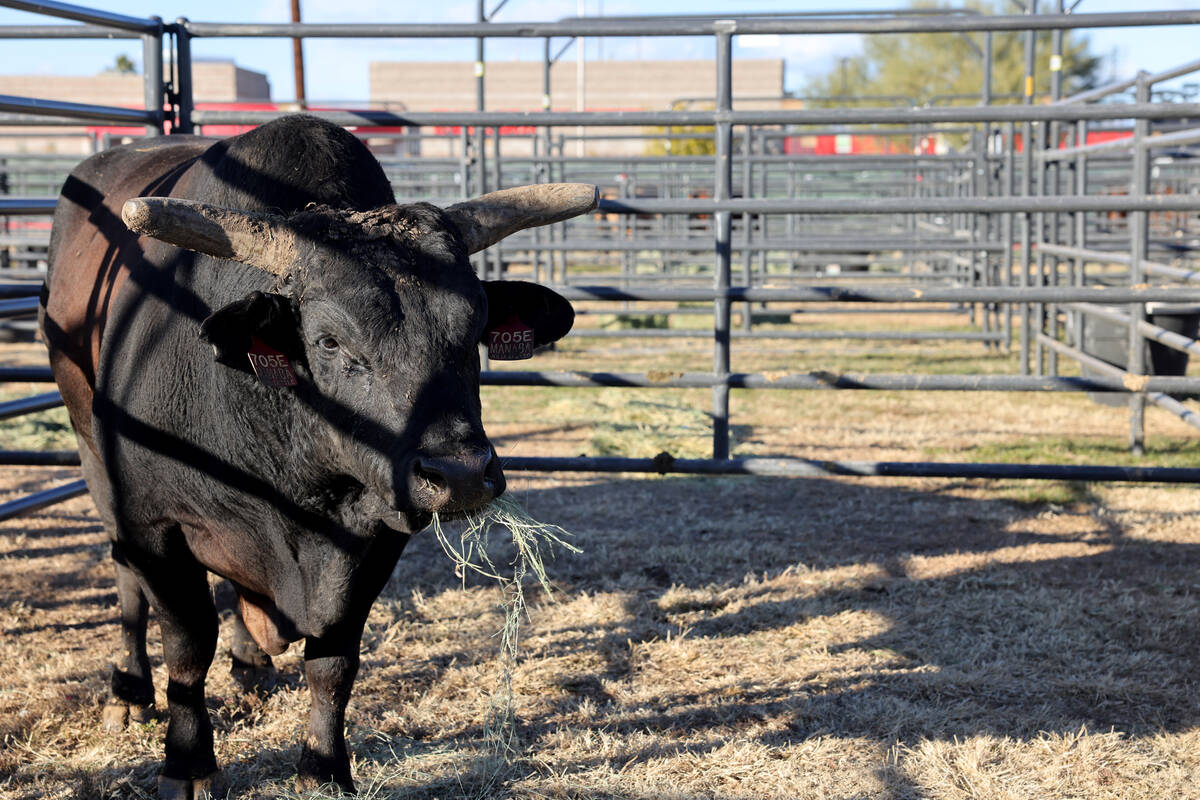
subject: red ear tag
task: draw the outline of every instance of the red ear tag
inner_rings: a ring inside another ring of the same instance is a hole
[[[279,388],[297,385],[297,379],[288,359],[283,353],[272,348],[256,337],[252,337],[252,345],[247,354],[254,372],[260,382],[269,387]]]
[[[515,314],[508,321],[489,330],[485,333],[489,359],[495,360],[520,360],[532,358],[534,347],[534,330],[523,324]]]

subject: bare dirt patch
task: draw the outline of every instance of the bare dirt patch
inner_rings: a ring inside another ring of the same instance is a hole
[[[371,797],[802,798],[1200,798],[1200,497],[1192,487],[1089,485],[1058,496],[1013,494],[1017,482],[510,475],[511,490],[533,516],[565,526],[585,552],[550,564],[556,599],[534,591],[513,680],[520,750],[508,764],[490,758],[483,731],[501,671],[499,592],[482,578],[461,582],[431,536],[416,536],[370,618],[348,729],[360,791]],[[0,796],[7,798],[152,797],[164,730],[161,718],[112,736],[99,726],[118,629],[105,536],[86,497],[0,525]],[[1123,441],[1124,412],[1064,396],[764,391],[734,394],[735,452],[837,458],[964,458],[983,441],[1005,447],[1053,435],[1080,442]],[[705,447],[708,392],[487,390],[486,418],[505,455],[687,452]],[[208,690],[220,758],[237,798],[289,797],[308,701],[297,646],[280,657],[281,682],[269,692],[245,693],[228,673],[227,618]],[[535,361],[543,369],[704,369],[657,350],[633,364],[630,354],[599,355],[582,342]],[[734,369],[820,369],[858,345],[771,348],[767,342]],[[70,477],[68,470],[9,469],[0,483],[0,500]],[[1167,443],[1191,443],[1192,432],[1154,415],[1149,427]],[[166,684],[153,624],[151,633],[160,709]]]

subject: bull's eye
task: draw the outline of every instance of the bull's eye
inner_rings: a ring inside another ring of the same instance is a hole
[[[339,350],[339,342],[332,336],[326,335],[318,340],[318,345],[325,353],[333,353]]]

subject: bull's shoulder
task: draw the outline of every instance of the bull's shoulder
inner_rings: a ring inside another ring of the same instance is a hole
[[[109,149],[84,160],[70,173],[62,188],[54,217],[41,319],[43,334],[50,353],[51,365],[73,419],[85,441],[102,334],[109,311],[129,273],[142,259],[136,235],[128,230],[119,216],[124,201],[135,196],[170,194],[200,156],[214,143],[201,137],[170,136]]]

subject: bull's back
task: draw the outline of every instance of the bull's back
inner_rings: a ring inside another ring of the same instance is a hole
[[[94,450],[91,434],[91,413],[100,349],[108,314],[132,270],[143,260],[137,235],[128,231],[119,214],[127,199],[138,196],[170,195],[195,160],[212,144],[212,140],[190,137],[175,137],[112,149],[91,157],[75,168],[64,184],[55,212],[50,245],[48,271],[40,312],[41,327],[49,351],[51,367],[82,444]]]

